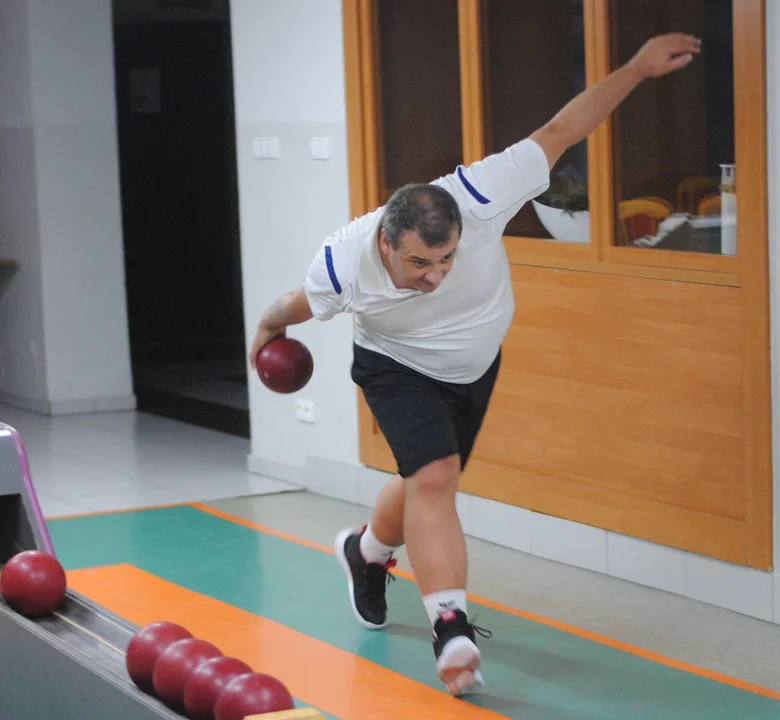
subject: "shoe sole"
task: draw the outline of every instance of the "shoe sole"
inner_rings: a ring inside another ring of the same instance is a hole
[[[349,536],[357,532],[357,528],[345,528],[338,533],[334,542],[334,547],[337,559],[343,570],[347,578],[350,604],[354,615],[359,624],[368,629],[373,630],[377,630],[385,628],[388,623],[378,624],[370,623],[361,616],[356,606],[354,596],[354,583],[350,567],[344,551],[344,546],[346,541]]]
[[[475,692],[484,687],[484,680],[480,671],[481,659],[481,654],[477,646],[466,636],[452,638],[444,647],[440,656],[437,661],[436,667],[439,678],[451,694],[457,696],[465,695]]]

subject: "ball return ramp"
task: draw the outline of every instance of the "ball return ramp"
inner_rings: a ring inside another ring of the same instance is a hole
[[[127,646],[137,629],[69,589],[63,602],[53,614],[31,620],[16,613],[0,597],[0,720],[106,720],[170,720],[182,717],[136,687],[130,679],[125,667],[125,653]],[[13,555],[26,550],[41,550],[55,554],[31,479],[26,453],[20,435],[10,426],[0,422],[0,569]]]

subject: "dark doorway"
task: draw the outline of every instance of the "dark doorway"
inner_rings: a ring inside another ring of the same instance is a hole
[[[230,24],[227,9],[219,13],[223,17],[159,19],[118,17],[115,8],[114,33],[118,133],[128,315],[134,388],[139,409],[249,438],[249,422],[243,317]]]

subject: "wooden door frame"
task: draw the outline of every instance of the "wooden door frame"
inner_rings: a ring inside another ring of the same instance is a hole
[[[707,256],[669,251],[649,251],[614,246],[612,175],[612,127],[607,119],[587,139],[591,165],[592,246],[577,248],[530,238],[504,238],[510,263],[610,274],[739,287],[743,295],[744,428],[748,539],[745,550],[744,564],[765,570],[772,568],[773,538],[768,222],[767,173],[765,0],[740,0],[733,5],[734,51],[735,152],[739,173],[737,179],[741,207],[738,225],[738,252],[737,257]],[[377,162],[381,162],[377,129],[375,35],[372,0],[342,0],[345,66],[350,212],[355,218],[379,205]],[[480,0],[458,0],[464,163],[478,159],[484,150],[483,93],[480,63]],[[584,0],[588,84],[592,84],[609,73],[609,0]],[[358,389],[359,459],[362,464],[391,472],[395,471],[394,459],[362,395]]]

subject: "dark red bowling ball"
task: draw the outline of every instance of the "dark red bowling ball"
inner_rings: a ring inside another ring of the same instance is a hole
[[[160,655],[154,667],[152,681],[154,691],[159,700],[172,709],[181,713],[184,709],[183,702],[184,688],[191,675],[199,665],[209,659],[223,655],[218,648],[204,640],[192,638],[175,641]]]
[[[221,690],[235,678],[241,675],[253,672],[252,668],[242,661],[232,657],[222,656],[212,658],[200,664],[190,676],[185,686],[183,698],[184,708],[187,716],[192,720],[213,720],[214,705]]]
[[[191,633],[185,628],[177,624],[169,622],[154,622],[140,629],[131,640],[127,648],[126,665],[129,674],[133,682],[143,691],[152,694],[153,690],[152,678],[154,667],[160,655],[171,645],[175,642],[192,637]]]
[[[284,337],[276,337],[263,347],[258,354],[256,361],[256,367],[258,375],[264,385],[273,391],[280,393],[293,393],[303,388],[309,381],[313,373],[313,358],[307,347],[297,340]]]
[[[39,550],[29,550],[16,554],[6,563],[0,575],[0,592],[11,609],[28,618],[40,617],[52,613],[60,604],[64,598],[67,590],[67,581],[65,571],[57,559],[49,553]]]
[[[214,720],[243,720],[246,716],[294,709],[294,703],[291,695],[287,688],[277,679],[268,675],[255,672],[239,676],[230,682],[219,694],[214,710]]]

